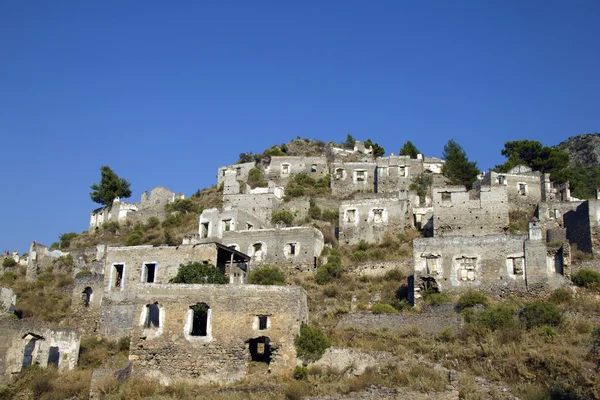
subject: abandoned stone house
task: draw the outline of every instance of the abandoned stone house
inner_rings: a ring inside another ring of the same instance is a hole
[[[38,365],[42,367],[53,365],[59,370],[70,370],[74,368],[78,360],[81,334],[75,329],[54,327],[37,321],[15,319],[12,314],[14,310],[16,298],[11,289],[0,287],[0,338],[0,385],[8,384],[12,376],[30,365]]]
[[[296,175],[303,173],[316,180],[324,177],[329,174],[327,160],[325,156],[312,157],[296,156],[276,156],[271,158],[270,162],[265,168],[265,175],[268,180],[274,181],[277,186],[284,186]]]
[[[257,286],[203,285],[155,284],[138,289],[135,298],[129,300],[134,306],[131,336],[131,359],[135,373],[150,376],[165,384],[175,379],[189,380],[194,383],[231,382],[242,380],[248,372],[248,363],[252,361],[266,363],[273,374],[288,374],[296,364],[294,338],[299,332],[301,323],[308,321],[306,293],[301,287]]]
[[[91,230],[100,227],[106,222],[114,222],[123,223],[126,221],[145,223],[150,217],[157,217],[161,220],[165,219],[167,215],[165,208],[166,205],[180,199],[184,199],[184,194],[177,194],[164,187],[159,186],[152,189],[149,195],[143,191],[140,202],[136,203],[125,202],[118,198],[115,198],[111,207],[103,207],[92,211],[90,217],[89,229]]]
[[[221,211],[216,208],[211,208],[203,211],[199,218],[199,234],[200,238],[208,238],[219,239],[223,238],[224,233],[230,231],[241,231],[262,229],[266,227],[266,222],[257,216],[243,209],[238,208],[226,209]]]
[[[363,240],[369,243],[377,243],[381,241],[386,233],[391,233],[404,230],[407,224],[411,225],[411,219],[409,214],[410,208],[407,192],[398,192],[393,195],[342,201],[339,210],[339,239],[340,243],[352,245],[358,243]]]
[[[340,197],[348,196],[356,192],[365,192],[370,193],[374,192],[375,184],[375,175],[377,163],[373,162],[339,162],[337,163],[332,163],[331,180],[331,189],[333,194]]]
[[[549,286],[564,283],[562,276],[570,276],[570,249],[567,241],[561,242],[556,248],[548,249],[542,237],[539,221],[531,221],[528,235],[512,235],[496,234],[480,236],[446,236],[430,238],[415,239],[413,244],[414,278],[414,297],[415,303],[419,302],[425,290],[432,289],[453,293],[459,293],[473,289],[492,295],[519,294],[543,290]]]

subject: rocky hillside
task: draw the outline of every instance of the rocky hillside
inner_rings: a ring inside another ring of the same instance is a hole
[[[562,142],[555,147],[568,152],[570,156],[570,164],[572,167],[576,165],[580,162],[585,167],[600,166],[600,133],[594,133],[592,134],[583,134],[571,137],[565,141]]]

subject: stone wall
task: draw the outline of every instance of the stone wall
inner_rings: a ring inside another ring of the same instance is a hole
[[[363,240],[369,243],[376,243],[381,241],[386,233],[403,230],[410,219],[408,216],[408,200],[397,198],[385,198],[381,199],[375,198],[376,199],[354,200],[342,201],[339,210],[339,226],[340,230],[339,237],[340,242],[344,244],[356,244]]]
[[[109,299],[105,298],[100,310],[98,326],[100,335],[105,338],[111,340],[116,340],[125,337],[129,337],[131,334],[132,322],[134,318],[135,306],[132,304],[110,304],[112,303]]]
[[[415,239],[413,251],[415,278],[415,301],[420,300],[422,290],[428,288],[422,286],[434,284],[439,290],[459,293],[471,289],[475,289],[489,294],[511,292],[519,293],[525,290],[525,280],[526,268],[530,260],[526,260],[525,248],[526,236],[514,236],[496,235],[480,237],[450,237],[419,239]],[[545,244],[544,253],[538,256],[538,263],[546,265]]]
[[[316,267],[316,260],[320,255],[324,245],[323,235],[318,229],[311,227],[290,227],[237,232],[231,231],[224,233],[222,242],[227,246],[234,246],[238,250],[252,257],[250,265],[267,264],[272,264],[284,267],[310,269]]]
[[[345,314],[338,323],[336,328],[345,329],[354,329],[362,331],[368,331],[383,330],[387,331],[409,333],[417,330],[419,335],[430,336],[434,336],[447,329],[451,329],[454,333],[458,333],[463,325],[463,318],[454,313],[448,314],[427,313],[413,314],[376,314],[361,312]]]
[[[19,320],[9,317],[0,317],[0,364],[0,384],[7,384],[13,374],[21,371],[24,363],[30,365],[36,364],[44,368],[50,363],[57,364],[58,370],[71,370],[76,366],[79,354],[80,338],[80,333],[73,329],[52,327],[36,321],[28,320]]]
[[[385,276],[386,273],[392,270],[399,270],[403,272],[405,276],[409,276],[413,274],[413,259],[397,259],[399,260],[381,261],[369,261],[362,263],[352,265],[346,268],[346,272],[360,276],[379,277]]]
[[[11,288],[0,287],[0,314],[4,314],[6,313],[13,314],[16,301],[16,296]]]
[[[503,234],[508,230],[509,221],[506,186],[482,186],[480,191],[467,192],[463,186],[447,186],[433,189],[434,237],[465,236],[479,236]]]
[[[286,186],[290,179],[297,174],[304,173],[316,180],[327,176],[329,173],[326,157],[282,156],[271,157],[270,163],[265,169],[265,175],[267,179],[275,182],[280,186]]]
[[[177,379],[187,380],[191,383],[200,384],[211,382],[232,382],[242,380],[246,374],[251,360],[268,362],[270,373],[289,375],[297,363],[293,337],[299,333],[301,323],[307,321],[308,315],[306,292],[298,287],[263,286],[201,285],[156,284],[138,289],[133,320],[131,356],[134,374],[147,375],[165,384]],[[209,308],[205,336],[192,336],[192,311],[190,307],[198,303],[205,303]],[[160,311],[160,325],[149,329],[146,325],[146,305],[156,303]],[[265,329],[260,329],[259,317],[266,317]]]
[[[374,192],[375,186],[376,168],[377,164],[373,162],[345,162],[343,163],[333,163],[331,175],[331,188],[334,195],[342,197],[350,195],[355,192]]]
[[[545,200],[543,193],[542,174],[538,171],[534,171],[518,173],[498,173],[494,171],[489,171],[486,175],[482,183],[494,186],[506,186],[508,198],[511,203],[533,205]]]
[[[98,330],[98,325],[104,289],[104,274],[88,273],[90,274],[80,274],[75,276],[72,295],[71,312],[71,317],[77,327],[81,330],[83,334],[95,334]]]
[[[377,166],[376,170],[375,193],[384,193],[392,191],[404,190],[408,190],[411,182],[412,178],[419,174],[423,173],[423,158],[417,159],[412,159],[408,156],[392,156],[388,157],[381,157],[376,159]]]
[[[26,272],[26,281],[31,282],[36,281],[38,272],[52,265],[53,262],[60,257],[69,254],[58,250],[51,250],[45,245],[34,242],[31,242]]]
[[[217,239],[221,239],[226,231],[237,231],[261,229],[267,227],[265,223],[261,219],[249,212],[242,209],[227,209],[220,211],[214,207],[203,211],[199,218],[199,234],[200,238]]]
[[[266,194],[248,194],[226,195],[223,196],[224,208],[238,208],[249,212],[255,215],[269,225],[273,211],[273,210],[282,200],[270,192]]]
[[[226,176],[226,171],[232,171],[235,178],[235,180],[240,180],[246,182],[248,178],[249,171],[256,166],[255,162],[249,162],[247,163],[237,164],[226,166],[219,167],[217,175],[217,185],[225,184]]]

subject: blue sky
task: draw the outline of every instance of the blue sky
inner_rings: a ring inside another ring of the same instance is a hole
[[[0,2],[0,130],[2,138],[0,217],[0,249],[27,251],[31,240],[50,245],[61,233],[87,230],[89,211],[97,206],[89,199],[89,186],[100,179],[99,166],[107,165],[132,183],[133,201],[139,201],[140,193],[160,184],[187,195],[215,183],[217,166],[235,163],[240,152],[260,152],[266,147],[298,137],[343,141],[350,132],[357,140],[371,138],[391,153],[409,139],[427,156],[441,156],[443,145],[454,137],[483,171],[503,161],[500,151],[505,141],[528,138],[552,145],[580,133],[600,131],[600,27],[600,1],[550,1],[343,1],[239,1],[201,2],[116,1]]]

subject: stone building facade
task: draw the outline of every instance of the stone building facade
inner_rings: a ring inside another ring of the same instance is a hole
[[[433,225],[435,237],[445,237],[456,236],[473,237],[498,234],[503,234],[507,232],[509,223],[507,191],[505,186],[482,186],[479,191],[468,192],[464,186],[446,186],[433,188],[433,207],[434,221]]]
[[[376,170],[375,193],[387,193],[402,190],[408,190],[412,180],[416,176],[424,172],[423,165],[423,157],[420,153],[417,159],[412,159],[408,156],[398,156],[380,157],[376,159],[377,168]]]
[[[356,192],[362,192],[373,193],[375,188],[376,169],[377,165],[375,162],[342,162],[342,163],[332,163],[331,180],[331,189],[333,194],[340,197],[348,196]]]
[[[231,231],[241,231],[262,229],[266,227],[264,220],[243,209],[236,208],[226,209],[221,211],[215,208],[211,208],[203,211],[199,218],[199,237],[204,238],[221,239],[226,232]]]
[[[289,375],[297,363],[293,337],[299,333],[301,323],[309,319],[305,291],[299,287],[259,286],[153,284],[137,290],[134,305],[131,353],[134,374],[147,375],[166,384],[176,379],[185,380],[198,384],[213,382],[233,382],[242,380],[248,372],[248,366],[251,361],[267,363],[270,372],[277,375]]]
[[[269,181],[274,181],[277,186],[285,186],[290,180],[294,176],[298,174],[303,173],[316,180],[325,177],[329,174],[327,160],[325,156],[315,157],[291,156],[275,156],[270,158],[270,162],[265,168],[265,176]]]
[[[100,227],[106,222],[114,222],[123,223],[126,221],[145,223],[150,217],[156,217],[162,220],[166,218],[167,214],[165,207],[167,204],[172,203],[176,200],[185,198],[183,194],[177,194],[164,187],[159,186],[152,189],[149,195],[146,191],[142,193],[140,202],[136,203],[125,202],[118,198],[115,198],[111,207],[107,207],[99,208],[91,212],[89,227],[89,231]]]
[[[363,240],[369,243],[377,243],[381,241],[386,233],[391,233],[404,230],[407,224],[411,225],[411,219],[409,215],[409,204],[407,192],[400,192],[393,196],[351,200],[342,201],[339,210],[339,239],[340,243],[353,245],[358,243]]]

